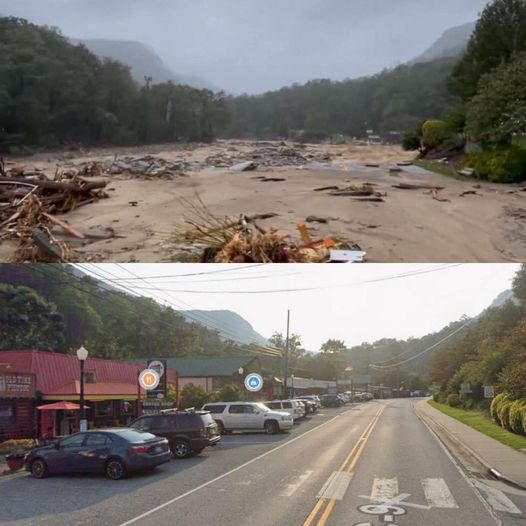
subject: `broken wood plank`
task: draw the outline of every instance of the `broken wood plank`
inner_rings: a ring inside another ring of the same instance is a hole
[[[85,237],[82,233],[63,221],[47,213],[43,212],[42,215],[50,221],[60,227],[69,234],[80,239],[85,239]]]

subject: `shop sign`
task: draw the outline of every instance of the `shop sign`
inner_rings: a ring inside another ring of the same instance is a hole
[[[35,375],[31,374],[13,373],[0,373],[0,398],[33,398],[35,395]]]

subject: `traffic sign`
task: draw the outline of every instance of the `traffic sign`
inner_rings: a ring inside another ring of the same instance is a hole
[[[140,386],[144,389],[148,391],[155,389],[159,385],[160,379],[158,372],[152,369],[144,369],[139,375],[138,381]]]
[[[494,398],[495,394],[495,390],[494,386],[484,386],[484,396],[487,400],[488,399]]]
[[[251,392],[257,392],[261,390],[263,386],[263,378],[259,374],[255,373],[250,373],[252,374],[247,375],[244,382],[246,389]]]

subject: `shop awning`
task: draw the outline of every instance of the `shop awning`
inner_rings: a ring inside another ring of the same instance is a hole
[[[45,411],[52,410],[58,410],[75,411],[80,410],[80,405],[70,402],[66,401],[63,401],[50,404],[38,406],[37,409]],[[89,406],[84,406],[86,410]]]

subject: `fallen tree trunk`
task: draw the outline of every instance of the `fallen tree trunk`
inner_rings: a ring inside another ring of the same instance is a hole
[[[90,181],[81,186],[76,184],[44,180],[28,180],[25,178],[7,178],[1,177],[0,182],[1,183],[24,184],[25,185],[35,186],[44,190],[57,191],[64,191],[79,195],[93,190],[106,188],[107,184],[107,181]]]

